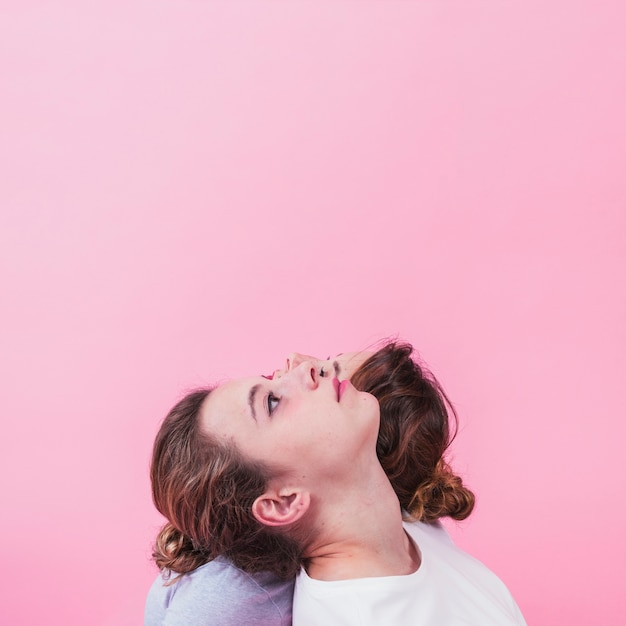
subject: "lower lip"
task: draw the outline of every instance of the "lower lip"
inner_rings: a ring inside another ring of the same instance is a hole
[[[338,393],[338,398],[341,402],[341,398],[344,393],[346,389],[350,384],[350,380],[344,380],[339,384]]]

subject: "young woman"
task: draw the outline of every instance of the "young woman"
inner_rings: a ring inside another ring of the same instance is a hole
[[[260,571],[250,574],[236,567],[229,559],[213,555],[195,547],[189,536],[178,529],[184,526],[183,520],[178,520],[176,526],[167,523],[157,538],[154,554],[155,561],[162,571],[153,584],[147,597],[144,621],[144,626],[215,626],[239,626],[243,624],[261,624],[265,626],[289,626],[292,622],[292,602],[295,576],[291,575],[283,578],[269,571]],[[187,441],[193,441],[195,419],[208,390],[200,390],[186,396],[171,410],[162,427],[155,445],[153,463],[153,496],[159,510],[177,510],[176,503],[185,490],[176,486],[176,479],[172,474],[166,482],[155,477],[168,455],[185,446]],[[320,373],[332,372],[342,380],[352,376],[368,358],[371,365],[360,370],[361,383],[389,387],[392,380],[400,380],[402,370],[412,370],[412,362],[401,354],[409,352],[408,348],[392,351],[390,346],[371,359],[372,353],[351,353],[338,355],[334,360],[319,360],[294,352],[287,358],[285,366],[266,378],[277,379],[305,360],[314,361]],[[203,459],[198,459],[196,467],[179,465],[172,457],[170,470],[162,469],[166,474],[177,467],[181,470],[178,477],[182,480],[204,470]]]
[[[338,376],[340,363],[325,367],[314,361],[293,362],[274,376],[233,381],[211,391],[195,392],[176,406],[164,422],[155,445],[152,470],[155,505],[170,520],[156,545],[157,564],[183,574],[217,558],[255,577],[266,571],[286,580],[298,573],[293,623],[349,623],[524,624],[522,616],[504,585],[484,566],[456,548],[440,525],[430,523],[447,514],[461,520],[472,511],[473,497],[442,459],[450,440],[445,397],[436,381],[410,359],[411,346],[391,344],[372,356],[352,378],[356,386]],[[284,589],[274,594],[265,588],[263,606],[284,601]],[[256,623],[241,611],[235,623]],[[412,514],[413,522],[403,522],[402,509]],[[377,396],[356,389],[369,388]]]

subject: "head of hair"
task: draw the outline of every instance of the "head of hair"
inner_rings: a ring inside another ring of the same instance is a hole
[[[151,468],[152,495],[155,506],[169,521],[158,535],[152,555],[160,569],[182,574],[193,570],[219,556],[226,556],[237,566],[249,572],[272,571],[282,578],[293,577],[299,569],[302,561],[299,545],[284,534],[259,523],[252,514],[252,505],[255,499],[264,492],[270,473],[267,467],[244,459],[233,444],[218,441],[200,428],[199,410],[212,389],[199,389],[187,395],[173,407],[164,420],[155,440]]]
[[[252,512],[253,503],[265,490],[272,473],[269,467],[245,459],[233,444],[219,441],[201,428],[199,417],[201,407],[212,389],[206,388],[191,392],[175,405],[165,418],[155,440],[151,466],[152,493],[155,506],[168,520],[156,539],[153,556],[160,569],[182,574],[189,572],[219,556],[226,556],[237,566],[248,572],[270,571],[283,578],[294,577],[303,562],[302,544],[294,538],[296,534],[266,526],[257,521]],[[389,343],[369,358],[352,377],[353,385],[372,394],[379,400],[381,418],[377,446],[377,455],[399,499],[401,507],[418,520],[430,522],[445,516],[460,520],[472,512],[474,497],[443,459],[451,440],[446,405],[456,420],[456,415],[436,379],[425,369],[411,359],[412,348],[409,344]]]
[[[442,387],[428,370],[412,359],[413,348],[409,343],[390,342],[371,356],[352,377],[352,383],[359,389],[373,394],[380,403],[380,425],[377,444],[377,455],[399,499],[401,507],[420,521],[430,522],[448,516],[459,521],[469,516],[474,506],[474,494],[463,485],[462,479],[453,472],[443,457],[454,437],[455,431],[451,434],[449,417],[451,413],[456,430],[457,416]]]

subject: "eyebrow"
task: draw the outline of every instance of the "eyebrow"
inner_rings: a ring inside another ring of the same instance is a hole
[[[250,408],[252,417],[255,421],[257,420],[255,408],[256,395],[261,386],[260,384],[255,384],[250,390],[248,397],[248,404]]]

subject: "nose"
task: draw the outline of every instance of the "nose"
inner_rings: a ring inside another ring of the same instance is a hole
[[[298,367],[302,363],[307,361],[311,362],[315,362],[318,360],[314,357],[295,352],[292,352],[287,358],[287,363],[288,369]]]
[[[275,371],[273,374],[273,378],[279,378],[284,375],[288,372],[300,366],[304,362],[318,362],[314,357],[295,352],[292,352],[287,356],[285,364],[283,368]]]
[[[297,366],[291,368],[291,375],[299,382],[309,389],[316,389],[319,385],[319,376],[315,362],[310,360],[301,360]]]

